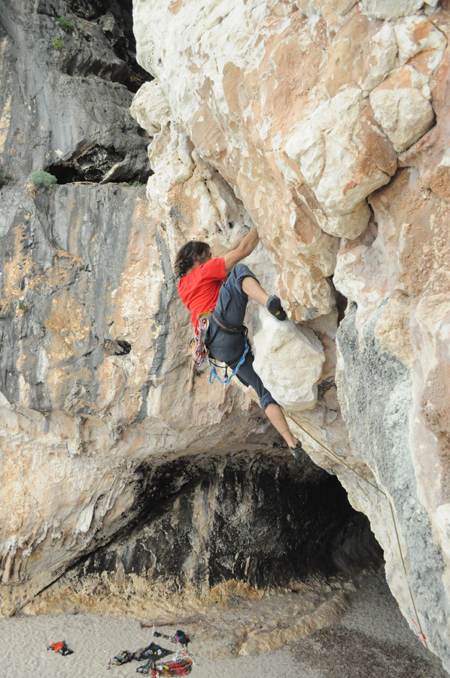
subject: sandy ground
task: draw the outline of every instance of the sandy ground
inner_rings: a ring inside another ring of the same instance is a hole
[[[277,651],[258,655],[221,658],[210,658],[206,656],[208,648],[208,628],[197,628],[190,648],[194,654],[195,665],[191,674],[195,678],[234,678],[241,676],[252,678],[272,678],[277,675],[286,678],[437,678],[448,678],[436,660],[437,672],[428,652],[409,628],[402,616],[381,575],[365,573],[354,580],[357,590],[349,594],[349,608],[339,621]],[[150,628],[141,628],[138,621],[90,613],[67,614],[23,615],[8,619],[0,619],[0,678],[25,678],[36,675],[43,678],[130,678],[136,675],[137,662],[133,662],[107,670],[108,661],[122,650],[127,649],[132,651],[149,644],[153,639]],[[65,658],[46,649],[48,644],[64,639],[75,653]],[[173,647],[169,641],[158,639],[159,643],[165,647]],[[169,627],[160,630],[167,634],[176,630]],[[193,631],[186,626],[185,632]]]

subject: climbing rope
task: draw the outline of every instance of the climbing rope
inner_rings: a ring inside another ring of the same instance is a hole
[[[405,577],[415,614],[416,620],[413,618],[411,619],[417,631],[419,641],[423,642],[430,655],[434,667],[438,675],[443,677],[443,673],[436,663],[434,655],[430,649],[423,631],[418,613],[415,601],[408,579],[408,575],[399,535],[397,524],[393,507],[391,501],[384,491],[368,480],[343,460],[302,426],[297,420],[283,409],[284,415],[293,422],[305,433],[341,464],[369,485],[380,493],[384,495],[389,504],[395,531],[399,551]]]

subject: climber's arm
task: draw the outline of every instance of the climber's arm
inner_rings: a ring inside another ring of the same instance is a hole
[[[259,237],[255,226],[253,226],[251,230],[247,233],[238,246],[227,253],[224,257],[226,273],[227,275],[233,267],[243,259],[251,254],[256,247],[259,241]]]
[[[228,252],[230,252],[238,248],[242,242],[244,238],[248,235],[249,231],[246,229],[241,229],[237,234],[228,250]]]

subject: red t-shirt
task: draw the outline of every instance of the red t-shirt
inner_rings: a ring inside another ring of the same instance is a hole
[[[197,332],[197,315],[214,310],[219,294],[219,292],[226,275],[224,258],[215,258],[195,268],[181,278],[178,284],[178,291],[183,304],[187,307],[191,314],[191,321]]]

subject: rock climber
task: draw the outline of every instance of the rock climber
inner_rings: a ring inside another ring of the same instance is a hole
[[[211,358],[224,363],[233,371],[239,365],[236,375],[242,384],[253,387],[259,397],[261,407],[278,432],[283,436],[295,458],[300,458],[303,449],[301,443],[291,433],[281,408],[263,384],[253,367],[254,356],[249,348],[245,354],[247,346],[246,329],[243,324],[249,297],[266,307],[273,316],[280,321],[284,321],[287,317],[278,296],[267,294],[251,270],[240,261],[252,253],[260,240],[255,226],[248,232],[241,232],[235,240],[231,248],[223,257],[213,258],[209,244],[199,241],[189,241],[178,252],[175,263],[175,272],[178,279],[178,292],[183,303],[191,313],[191,321],[198,335],[198,315],[210,314],[205,343]]]

